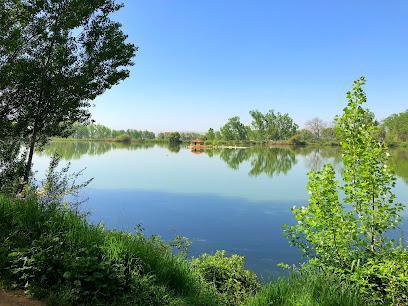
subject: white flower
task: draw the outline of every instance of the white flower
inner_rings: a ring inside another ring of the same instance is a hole
[[[382,166],[386,169],[387,167],[387,165]]]
[[[390,153],[388,152],[386,152],[386,156],[389,157],[390,155]]]
[[[293,205],[292,210],[295,210],[296,209],[296,205]]]
[[[301,222],[299,219],[298,224],[302,224],[302,220]]]

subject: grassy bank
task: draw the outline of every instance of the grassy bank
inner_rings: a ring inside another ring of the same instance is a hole
[[[173,255],[171,248],[157,238],[147,239],[142,236],[113,231],[106,231],[102,227],[89,225],[84,219],[67,210],[54,207],[46,208],[33,201],[12,200],[4,196],[0,196],[0,263],[1,277],[4,283],[11,287],[24,289],[34,296],[48,299],[51,304],[60,305],[71,305],[83,303],[91,305],[165,305],[169,304],[186,305],[219,305],[216,293],[191,267],[183,257]]]
[[[9,288],[23,289],[33,296],[44,299],[51,305],[246,305],[329,305],[362,305],[358,293],[358,289],[347,283],[317,273],[280,279],[267,285],[262,290],[253,272],[244,269],[244,258],[236,255],[228,257],[223,253],[218,253],[214,256],[206,255],[196,259],[192,263],[183,256],[174,254],[170,246],[156,237],[146,238],[139,233],[133,234],[106,230],[101,226],[94,226],[87,223],[84,218],[64,208],[45,207],[32,200],[16,200],[0,194],[0,274],[2,283]]]

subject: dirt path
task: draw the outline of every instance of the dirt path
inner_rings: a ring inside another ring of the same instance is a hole
[[[42,301],[35,300],[24,295],[25,294],[21,291],[5,291],[4,289],[0,289],[0,306],[45,306],[45,303],[41,302]]]

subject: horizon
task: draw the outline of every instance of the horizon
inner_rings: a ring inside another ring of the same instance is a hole
[[[323,1],[305,1],[274,3],[264,0],[249,3],[245,1],[208,1],[199,4],[184,0],[169,2],[163,0],[139,1],[124,1],[125,7],[115,15],[129,36],[128,40],[139,47],[129,78],[94,100],[96,106],[91,109],[92,117],[96,122],[114,129],[142,129],[156,132],[175,131],[205,132],[210,128],[217,130],[232,116],[239,116],[246,125],[250,123],[249,110],[256,109],[265,112],[270,109],[290,115],[301,128],[306,122],[316,116],[330,123],[335,115],[340,113],[346,102],[346,94],[355,79],[363,75],[367,78],[367,105],[380,121],[390,114],[405,111],[408,107],[407,75],[408,67],[408,42],[406,37],[408,26],[408,3],[403,1],[391,1],[386,4],[351,0],[328,4]]]

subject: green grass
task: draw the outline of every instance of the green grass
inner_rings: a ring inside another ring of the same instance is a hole
[[[284,277],[268,284],[256,295],[248,301],[248,306],[262,306],[266,305],[293,306],[349,306],[374,305],[362,299],[359,289],[354,285],[346,280],[338,279],[338,276],[327,274],[311,272],[301,274],[295,273],[288,277]]]
[[[33,296],[47,300],[49,305],[222,305],[231,304],[255,306],[260,305],[371,305],[361,299],[359,289],[349,282],[327,274],[312,272],[295,273],[266,285],[253,297],[244,294],[242,298],[238,298],[241,288],[234,285],[242,280],[242,274],[249,271],[240,268],[229,270],[229,266],[224,264],[225,258],[214,266],[209,265],[210,272],[214,269],[223,275],[233,271],[232,276],[222,277],[228,288],[238,288],[236,292],[227,292],[232,296],[236,296],[233,302],[224,300],[227,295],[214,287],[197,268],[182,256],[174,255],[170,247],[157,237],[147,238],[140,234],[132,234],[116,231],[107,231],[101,226],[90,225],[84,218],[64,208],[52,207],[43,207],[34,200],[17,200],[0,194],[0,282],[3,286],[25,290]]]
[[[96,305],[217,305],[218,299],[215,292],[191,267],[190,263],[182,257],[174,255],[169,247],[157,238],[147,239],[140,235],[135,235],[114,231],[108,231],[99,226],[92,226],[82,218],[67,210],[54,207],[45,208],[33,201],[13,200],[0,194],[0,275],[4,283],[10,287],[25,289],[35,296],[48,299],[50,304],[67,305],[82,303]]]

